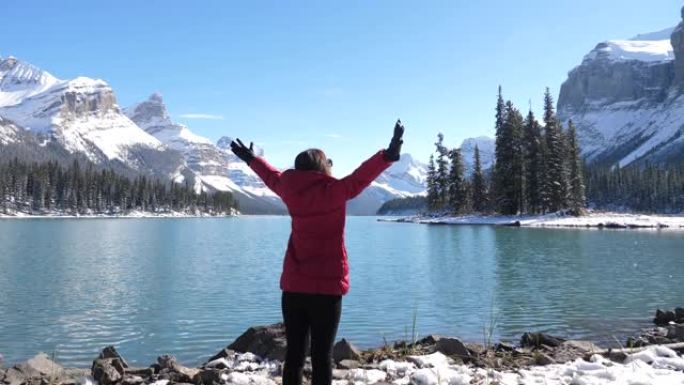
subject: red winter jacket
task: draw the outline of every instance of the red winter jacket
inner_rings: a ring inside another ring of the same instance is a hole
[[[379,151],[345,178],[338,179],[316,171],[287,170],[282,173],[273,167],[263,158],[255,158],[249,165],[272,191],[282,198],[292,218],[292,227],[284,262],[280,283],[281,290],[292,292],[337,295],[345,295],[349,289],[349,268],[344,240],[345,213],[347,200],[354,198],[386,169],[390,166],[392,162],[384,160],[384,151]]]

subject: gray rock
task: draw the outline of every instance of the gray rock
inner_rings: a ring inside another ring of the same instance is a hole
[[[669,325],[668,330],[667,338],[674,339],[678,341],[683,341],[684,343],[684,324],[678,324],[674,325]]]
[[[124,368],[128,368],[129,366],[122,356],[117,351],[114,346],[106,346],[100,353],[98,357],[98,358],[102,359],[109,358],[115,358],[119,360],[123,366]]]
[[[619,350],[615,350],[608,353],[608,359],[615,362],[621,363],[625,361],[628,357],[627,353],[624,352]]]
[[[192,382],[195,384],[206,384],[221,383],[221,374],[225,372],[225,370],[204,369],[205,370],[200,370],[193,380]]]
[[[125,372],[125,369],[122,362],[117,358],[99,358],[94,361],[91,370],[93,378],[101,385],[110,385],[115,384],[122,380]]]
[[[561,346],[567,348],[573,349],[584,353],[589,353],[597,351],[602,350],[601,348],[590,341],[578,340],[569,340],[562,343]]]
[[[155,371],[152,367],[142,368],[134,368],[130,367],[125,369],[125,373],[134,376],[139,376],[145,379],[152,377],[155,373]]]
[[[471,354],[466,347],[460,340],[456,338],[447,337],[445,338],[441,338],[436,342],[435,350],[449,356],[456,356],[462,359],[470,358]]]
[[[53,361],[44,353],[40,353],[27,361],[27,362],[19,364],[7,370],[4,374],[3,381],[8,384],[17,385],[24,383],[36,383],[44,379],[50,382],[61,382],[64,378],[65,373],[64,369]]]
[[[483,354],[486,350],[486,349],[483,345],[474,343],[466,343],[465,346],[471,354],[472,355],[478,355]]]
[[[144,383],[145,381],[141,376],[135,375],[125,374],[123,380],[123,384],[128,385],[138,385]]]
[[[539,353],[535,355],[535,363],[538,365],[544,365],[542,366],[553,364],[557,362],[554,359],[548,355],[544,353]]]
[[[680,307],[676,307],[674,311],[675,315],[675,322],[680,323],[684,323],[684,308]],[[1,363],[1,359],[0,361]]]
[[[232,350],[227,348],[224,348],[216,354],[207,360],[207,363],[215,360],[221,358],[225,358],[229,360],[233,359],[235,356],[235,351]]]
[[[275,360],[284,361],[286,350],[286,341],[284,324],[279,323],[270,325],[250,328],[227,347],[227,349],[243,353],[250,352],[264,358]]]
[[[346,369],[346,370],[359,368],[361,365],[359,361],[347,359],[344,359],[337,363],[338,367],[341,369]]]
[[[342,339],[335,344],[333,348],[333,358],[336,363],[338,363],[346,359],[360,361],[361,359],[361,351],[352,344],[345,339]]]
[[[433,345],[437,343],[441,337],[442,336],[434,335],[429,335],[418,341],[417,342],[418,344],[425,345]]]
[[[671,322],[674,322],[676,319],[675,312],[670,310],[666,310],[664,311],[660,309],[657,309],[656,312],[653,322],[657,325],[667,325]]]
[[[523,347],[530,347],[539,348],[545,345],[551,347],[557,347],[561,345],[565,340],[561,338],[552,336],[544,333],[526,333],[521,337],[521,341],[520,345]]]

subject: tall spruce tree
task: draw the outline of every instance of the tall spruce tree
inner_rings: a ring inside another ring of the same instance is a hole
[[[569,167],[569,183],[570,187],[569,200],[569,208],[577,214],[581,214],[583,212],[586,205],[586,200],[584,179],[583,172],[583,164],[581,156],[580,147],[577,138],[576,128],[571,119],[568,123],[567,144]]]
[[[488,194],[486,182],[482,170],[480,152],[477,144],[474,149],[474,158],[473,162],[474,166],[472,177],[472,195],[473,211],[481,213],[488,210]]]
[[[427,207],[428,211],[436,211],[439,206],[439,195],[436,177],[436,171],[434,159],[434,154],[431,154],[428,165],[426,181],[427,185]]]
[[[467,205],[467,197],[468,193],[467,188],[467,182],[464,175],[465,174],[463,161],[460,149],[452,149],[449,153],[451,161],[449,176],[449,184],[448,205],[452,214],[459,214],[465,212]]]
[[[524,123],[524,132],[523,139],[525,158],[525,175],[526,183],[525,196],[527,212],[532,213],[537,213],[542,211],[542,191],[543,163],[544,161],[543,156],[541,127],[534,114],[530,108]]]
[[[496,139],[496,160],[494,177],[496,185],[495,197],[498,210],[503,214],[512,215],[520,213],[524,208],[524,156],[522,142],[523,118],[519,111],[513,105],[509,100],[505,106],[504,121],[503,125],[498,131]]]
[[[545,176],[546,180],[544,185],[548,190],[548,210],[553,211],[561,210],[567,206],[568,174],[566,167],[566,148],[561,125],[556,117],[553,98],[547,86],[544,98],[544,127],[546,147],[545,166]]]
[[[495,211],[501,211],[501,207],[505,198],[506,178],[509,172],[506,157],[509,151],[507,148],[508,144],[505,137],[504,126],[506,118],[506,112],[505,103],[502,94],[502,87],[499,85],[495,113],[495,160],[492,177],[492,187],[490,192],[491,202]]]
[[[435,143],[437,156],[436,161],[435,180],[438,196],[438,203],[437,205],[439,209],[444,209],[448,202],[449,174],[449,151],[444,144],[444,135],[441,133],[438,134],[438,141]]]

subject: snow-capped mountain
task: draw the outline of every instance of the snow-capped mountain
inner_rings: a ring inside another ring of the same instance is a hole
[[[218,146],[208,139],[195,134],[187,127],[172,121],[160,94],[154,93],[147,100],[136,104],[123,110],[129,118],[148,133],[170,148],[183,154],[187,167],[194,172],[197,191],[202,189],[210,191],[230,191],[239,202],[241,210],[248,213],[284,213],[285,209],[279,198],[265,186],[252,170],[232,153],[229,149],[230,138],[221,138]]]
[[[375,215],[382,204],[392,199],[426,194],[426,188],[427,166],[417,161],[409,154],[402,154],[400,160],[396,162],[386,170],[367,188],[357,197],[348,202],[347,210],[350,215]]]
[[[681,22],[677,27],[638,36],[628,40],[613,40],[600,43],[584,57],[582,63],[568,74],[568,78],[562,85],[558,101],[558,115],[565,123],[572,118],[578,130],[578,135],[584,156],[590,162],[623,166],[636,162],[667,162],[684,160],[684,74],[684,28]]]
[[[81,76],[71,80],[61,80],[34,66],[10,57],[6,59],[0,58],[0,115],[26,130],[43,135],[51,141],[56,142],[69,152],[82,154],[92,162],[101,164],[118,163],[137,171],[153,171],[158,175],[182,175],[183,161],[179,154],[170,151],[158,140],[141,129],[120,111],[113,92],[106,82]]]
[[[464,163],[466,175],[470,176],[474,170],[474,158],[475,148],[477,145],[480,155],[481,167],[483,171],[489,169],[494,165],[495,159],[495,139],[487,136],[479,136],[481,137],[468,138],[463,141],[460,148]]]

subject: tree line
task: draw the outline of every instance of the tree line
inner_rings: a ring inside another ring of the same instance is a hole
[[[479,213],[498,213],[506,215],[535,214],[565,210],[578,214],[582,213],[586,205],[585,185],[581,155],[575,127],[571,120],[565,129],[555,114],[553,99],[548,88],[545,93],[543,124],[538,121],[531,109],[525,118],[510,100],[505,102],[499,87],[495,113],[496,142],[494,167],[489,174],[482,169],[479,149],[475,146],[472,175],[466,177],[463,157],[459,148],[448,149],[444,144],[444,136],[440,133],[435,144],[436,150],[430,157],[428,165],[426,206],[429,211],[452,214]]]
[[[231,213],[237,206],[232,194],[225,192],[217,192],[210,194],[206,192],[196,193],[191,185],[160,181],[143,175],[130,179],[108,169],[97,169],[90,162],[84,166],[76,160],[66,167],[55,161],[26,163],[16,158],[11,161],[0,163],[0,209],[3,213],[20,212],[31,214],[58,212],[64,214],[103,214],[107,215],[124,214],[133,210],[151,213],[166,213],[170,212],[218,214]]]
[[[684,166],[675,164],[667,165],[646,164],[648,165],[634,165],[623,168],[619,167],[591,167],[587,169],[586,177],[587,193],[592,207],[616,211],[630,210],[640,212],[679,213],[684,212]]]

